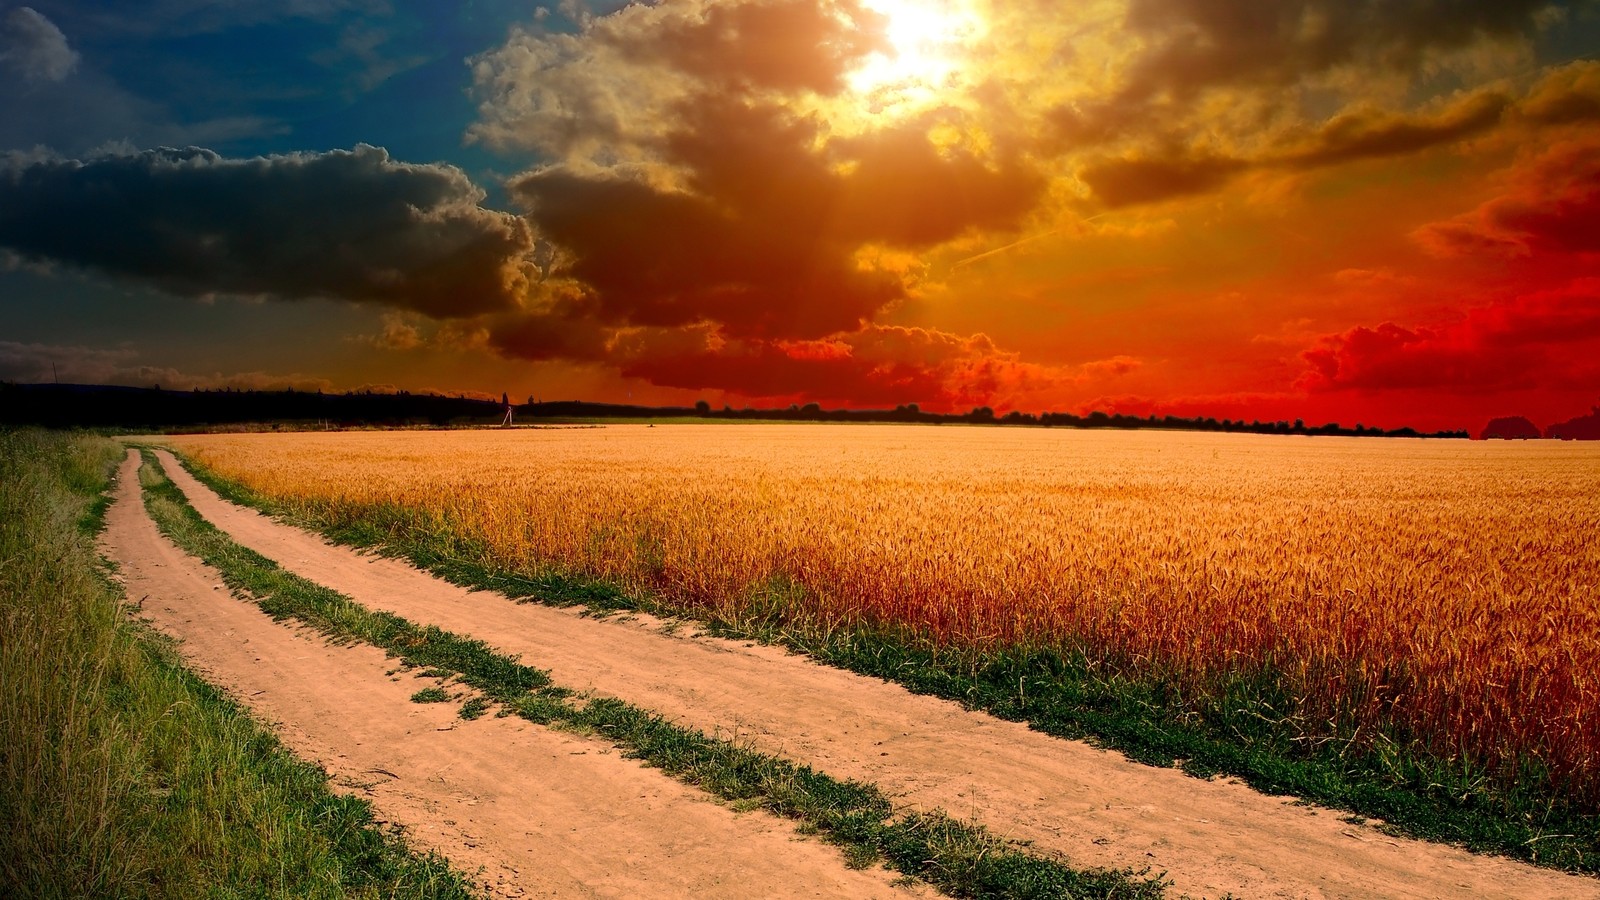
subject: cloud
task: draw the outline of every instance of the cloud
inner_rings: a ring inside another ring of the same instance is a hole
[[[46,17],[29,6],[13,8],[0,19],[0,64],[9,69],[28,82],[59,82],[72,73],[79,61],[79,54],[70,48],[63,32]]]
[[[1522,103],[1519,111],[1522,117],[1535,124],[1554,125],[1600,121],[1600,62],[1580,61],[1553,69],[1532,89]]]
[[[443,164],[417,165],[392,161],[382,149],[360,144],[355,150],[231,160],[204,149],[165,149],[82,160],[12,156],[0,164],[0,245],[29,261],[53,261],[149,284],[182,295],[240,294],[284,298],[328,297],[382,304],[442,318],[516,308],[527,285],[532,239],[520,218],[480,207],[484,194],[458,169]]]
[[[381,15],[392,13],[391,0],[147,0],[138,4],[103,3],[95,0],[51,0],[51,8],[61,11],[60,18],[78,23],[81,28],[110,38],[143,37],[183,37],[297,19],[326,22],[346,13]]]
[[[254,114],[221,115],[185,121],[163,105],[132,93],[93,66],[81,66],[72,76],[58,82],[43,81],[29,85],[27,89],[0,95],[0,150],[43,146],[68,155],[101,155],[94,150],[109,144],[124,143],[136,146],[204,146],[287,133],[288,127],[280,121]]]
[[[1129,151],[1126,155],[1090,157],[1077,174],[1101,205],[1110,209],[1161,202],[1217,191],[1248,171],[1302,172],[1368,160],[1405,156],[1454,145],[1502,129],[1510,129],[1520,139],[1577,122],[1600,121],[1600,65],[1582,63],[1554,69],[1520,97],[1501,84],[1446,97],[1410,110],[1394,110],[1369,102],[1356,103],[1317,123],[1303,123],[1268,134],[1251,154],[1231,155],[1173,140]],[[1059,126],[1068,121],[1073,114],[1055,110]]]
[[[1099,160],[1089,164],[1078,174],[1102,205],[1111,209],[1156,202],[1208,192],[1218,189],[1234,176],[1246,170],[1250,165],[1246,160],[1210,155],[1188,156],[1179,151],[1169,156],[1150,157],[1139,155],[1128,158]]]
[[[1512,40],[1537,30],[1550,11],[1588,5],[1560,0],[1283,0],[1269,4],[1250,0],[1131,0],[1124,25],[1144,38],[1145,49],[1133,65],[1122,93],[1124,101],[1166,96],[1191,96],[1215,86],[1288,86],[1348,66],[1412,73],[1441,53],[1463,49],[1485,41]]]
[[[878,326],[814,341],[745,341],[710,349],[687,349],[673,344],[642,343],[628,348],[632,357],[621,361],[621,374],[657,385],[693,389],[718,388],[763,402],[818,402],[828,405],[891,406],[915,402],[932,409],[956,409],[989,402],[1005,381],[1021,377],[1015,355],[1000,353],[985,335],[964,338],[933,330]]]
[[[1559,88],[1547,79],[1521,99],[1505,84],[1397,105],[1392,99],[1429,78],[1465,70],[1456,54],[1524,43],[1562,2],[1443,0],[1301,0],[1265,5],[1249,0],[1137,0],[1100,22],[1080,12],[1038,17],[1045,7],[987,7],[988,28],[961,73],[908,112],[852,87],[852,72],[886,47],[885,21],[849,0],[686,0],[578,17],[572,34],[525,28],[472,62],[480,117],[469,136],[505,153],[534,153],[541,161],[507,183],[549,255],[541,291],[563,285],[564,299],[499,316],[487,325],[491,347],[511,358],[595,361],[664,387],[735,390],[750,396],[955,405],[1120,379],[1140,363],[1120,358],[1079,366],[1038,366],[931,328],[909,343],[882,322],[919,301],[919,267],[884,264],[980,236],[1004,243],[1056,207],[1121,209],[1211,193],[1252,172],[1294,173],[1452,146],[1510,125],[1540,127],[1583,114],[1581,78]],[[1361,76],[1377,73],[1391,94],[1366,89]]]
[[[858,330],[804,340],[728,339],[710,327],[662,329],[630,328],[609,335],[599,358],[628,378],[636,378],[658,386],[694,390],[719,390],[763,404],[816,402],[832,406],[892,406],[915,402],[930,410],[965,410],[980,404],[1006,410],[1065,386],[1113,381],[1139,368],[1141,361],[1126,357],[1092,361],[1079,366],[1052,367],[1029,363],[1000,348],[986,334],[957,335],[935,329],[871,324]]]
[[[502,150],[531,149],[553,160],[511,179],[510,192],[526,209],[539,237],[560,250],[549,274],[581,284],[592,296],[582,313],[608,329],[716,326],[730,338],[807,339],[856,330],[909,297],[908,273],[874,263],[877,249],[923,250],[973,231],[1015,229],[1042,199],[1048,182],[1019,149],[961,137],[962,116],[943,109],[882,121],[867,131],[844,131],[817,106],[846,91],[849,73],[871,53],[883,51],[883,19],[852,0],[692,0],[678,4],[636,5],[585,19],[576,34],[524,30],[473,62],[482,118],[470,134]],[[512,345],[532,349],[534,332],[522,329]],[[552,333],[570,333],[547,321],[540,327]]]
[[[1413,236],[1433,254],[1448,257],[1486,252],[1513,255],[1560,253],[1600,253],[1600,138],[1592,136],[1560,142],[1524,159],[1509,172],[1506,192],[1472,211],[1446,221],[1429,224],[1416,231]]]
[[[354,21],[343,28],[336,46],[311,54],[312,61],[334,70],[352,61],[359,66],[350,77],[355,93],[371,91],[397,75],[431,62],[429,55],[397,53],[391,45],[395,36],[392,30],[366,21]]]
[[[597,313],[609,323],[659,326],[718,321],[734,334],[776,337],[814,337],[857,327],[906,295],[906,285],[898,274],[863,264],[860,251],[871,243],[924,248],[973,228],[1006,226],[1031,208],[1044,183],[1018,164],[991,168],[968,153],[938,153],[920,133],[892,132],[852,142],[833,158],[812,152],[816,128],[770,107],[708,102],[685,114],[686,130],[669,138],[669,157],[689,171],[687,191],[611,174],[583,175],[566,166],[546,167],[513,180],[511,190],[526,204],[541,236],[571,254],[565,273],[594,289]]]
[[[1600,279],[1583,278],[1558,289],[1523,294],[1470,310],[1459,320],[1436,325],[1403,326],[1389,321],[1375,327],[1359,326],[1342,333],[1325,336],[1301,355],[1308,367],[1296,386],[1312,392],[1426,389],[1467,394],[1533,388],[1575,388],[1600,383],[1600,297]]]
[[[138,363],[138,351],[126,348],[109,349],[78,346],[0,341],[0,381],[18,383],[108,384],[141,387],[159,385],[167,389],[185,390],[225,388],[263,390],[291,389],[309,391],[332,389],[332,384],[325,379],[301,374],[279,374],[262,372],[194,374],[172,368]]]
[[[848,73],[882,45],[881,20],[857,3],[823,0],[638,5],[586,20],[577,34],[520,33],[474,63],[482,117],[472,136],[504,150],[531,149],[553,160],[508,182],[542,240],[555,248],[534,312],[501,317],[490,326],[492,347],[513,359],[592,361],[658,386],[731,392],[757,401],[874,405],[913,402],[944,406],[993,401],[997,391],[1034,371],[987,340],[875,324],[885,312],[913,296],[915,271],[890,259],[978,231],[1015,229],[1044,196],[1047,181],[1014,145],[967,141],[961,112],[937,108],[879,120],[869,129],[845,129],[821,107],[848,94]]]
[[[854,2],[830,3],[813,0],[782,0],[764,3],[702,3],[692,12],[661,15],[659,28],[647,31],[618,27],[600,32],[614,51],[644,61],[662,64],[702,81],[736,89],[767,89],[786,92],[807,91],[832,95],[845,88],[845,72],[852,63],[886,47],[883,17]]]
[[[1358,160],[1404,155],[1455,142],[1486,131],[1496,126],[1512,103],[1510,98],[1497,91],[1469,94],[1436,114],[1405,114],[1371,107],[1343,112],[1327,121],[1301,145],[1281,154],[1281,161],[1296,168],[1313,168]]]
[[[1118,35],[1108,33],[1109,25],[1085,30],[1078,38],[1101,57],[1105,72],[1077,71],[1084,88],[1073,90],[1040,79],[1031,92],[1051,99],[1037,112],[1039,152],[1065,160],[1098,207],[1115,209],[1215,192],[1246,172],[1293,173],[1430,151],[1510,128],[1521,134],[1595,116],[1600,110],[1600,77],[1579,73],[1595,64],[1579,63],[1551,70],[1528,92],[1513,89],[1528,64],[1533,37],[1567,11],[1591,4],[1528,0],[1464,2],[1453,0],[1302,0],[1265,4],[1242,0],[1131,0]],[[1453,93],[1439,91],[1439,83],[1464,85]],[[1497,69],[1506,80],[1481,85]]]
[[[546,311],[506,316],[489,327],[487,345],[503,356],[531,361],[562,360],[585,362],[606,360],[615,331],[580,315]],[[684,333],[674,328],[673,333]]]
[[[505,45],[472,60],[481,118],[468,135],[500,149],[529,149],[569,162],[583,157],[604,164],[649,156],[684,105],[696,98],[753,93],[838,92],[847,73],[867,54],[881,46],[881,19],[853,0],[747,0],[740,2],[686,0],[670,4],[630,4],[607,15],[582,17],[580,32],[573,34],[534,29],[515,29]]]
[[[609,323],[666,326],[716,321],[738,334],[798,336],[824,334],[853,327],[904,294],[901,285],[890,276],[857,268],[850,246],[822,232],[818,209],[795,206],[791,218],[775,220],[740,208],[726,208],[711,198],[660,189],[635,181],[605,177],[586,178],[556,167],[513,181],[513,192],[529,204],[541,236],[563,247],[574,258],[565,272],[595,291],[595,314]]]

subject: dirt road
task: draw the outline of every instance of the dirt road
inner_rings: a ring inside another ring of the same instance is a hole
[[[1600,882],[1435,844],[1392,838],[1367,826],[1348,824],[1338,812],[1293,805],[1290,798],[1264,796],[1232,780],[1197,780],[1178,771],[1148,767],[1078,742],[1058,740],[888,683],[821,666],[778,649],[703,637],[683,628],[668,634],[647,617],[607,621],[455,587],[399,561],[361,554],[222,500],[163,453],[169,473],[202,515],[245,544],[294,572],[377,608],[475,637],[551,672],[557,683],[625,699],[707,732],[735,733],[758,746],[833,775],[874,782],[907,808],[941,808],[1080,865],[1166,872],[1178,891],[1197,896],[1370,898],[1381,897],[1600,897]]]
[[[920,893],[890,886],[891,873],[849,870],[836,848],[797,836],[791,824],[761,812],[737,814],[663,774],[619,755],[609,745],[508,718],[459,719],[456,704],[416,704],[409,695],[438,681],[388,675],[396,663],[371,645],[334,646],[313,632],[275,622],[252,603],[233,598],[216,572],[187,556],[160,534],[139,500],[136,455],[124,463],[102,540],[102,553],[116,562],[128,595],[160,630],[179,638],[186,662],[270,722],[295,754],[323,765],[339,785],[369,797],[383,819],[403,824],[412,842],[439,851],[499,897],[913,897]]]

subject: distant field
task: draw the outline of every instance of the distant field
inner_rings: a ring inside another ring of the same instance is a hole
[[[1465,758],[1504,778],[1533,777],[1591,810],[1600,799],[1600,471],[1600,447],[1563,443],[1483,443],[1208,434],[812,425],[628,426],[567,430],[186,436],[169,441],[210,469],[324,525],[363,520],[394,530],[450,536],[463,553],[517,573],[572,572],[616,583],[692,614],[738,621],[760,618],[814,631],[886,628],[922,645],[988,653],[1023,647],[1078,653],[1106,671],[1165,682],[1181,695],[1221,691],[1242,679],[1268,677],[1290,697],[1297,730],[1314,740],[1406,740],[1443,759]]]

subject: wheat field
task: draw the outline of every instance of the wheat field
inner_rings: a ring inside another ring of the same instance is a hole
[[[1562,792],[1591,804],[1600,796],[1600,448],[1590,445],[990,428],[802,425],[624,425],[571,429],[203,435],[172,438],[172,444],[215,472],[325,523],[377,515],[487,550],[491,564],[522,572],[578,572],[649,592],[673,608],[734,620],[773,613],[810,628],[890,627],[934,645],[986,650],[1017,646],[1074,650],[1118,671],[1157,673],[1197,691],[1241,673],[1271,672],[1297,701],[1297,716],[1355,731],[1398,726],[1436,754],[1504,768],[1535,759]]]

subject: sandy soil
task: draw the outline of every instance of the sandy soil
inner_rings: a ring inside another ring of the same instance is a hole
[[[368,796],[383,819],[404,825],[414,843],[438,850],[497,897],[908,897],[925,893],[890,887],[886,871],[849,871],[837,849],[796,835],[792,825],[762,812],[739,814],[598,742],[507,718],[458,719],[456,703],[416,704],[408,696],[438,681],[386,675],[396,663],[371,645],[333,646],[313,632],[276,623],[253,604],[233,598],[216,573],[181,552],[160,534],[140,503],[134,455],[124,464],[101,550],[118,564],[127,595],[158,628],[181,639],[181,652],[192,666],[271,723],[294,753],[323,765],[342,788]]]
[[[1338,812],[1292,804],[1292,798],[1264,796],[1231,779],[1206,781],[1138,764],[1080,742],[1063,741],[880,681],[817,665],[778,649],[708,638],[684,628],[669,634],[647,617],[604,621],[451,586],[401,562],[354,552],[222,500],[163,453],[163,463],[203,516],[288,569],[375,607],[476,637],[551,672],[558,684],[617,696],[708,732],[729,733],[835,776],[872,781],[910,808],[940,808],[1083,866],[1129,867],[1167,873],[1178,891],[1197,896],[1370,898],[1377,897],[1600,897],[1600,882],[1435,844],[1392,838],[1369,827],[1346,823]]]

